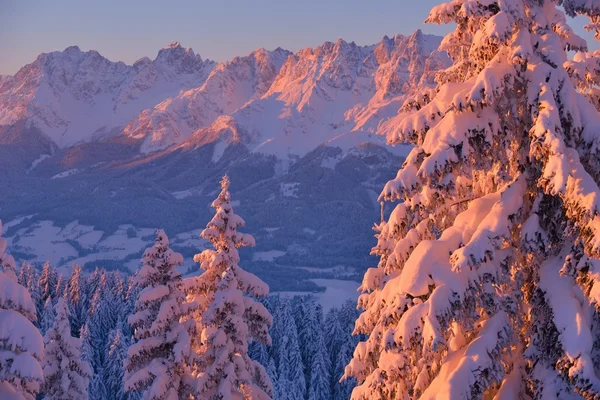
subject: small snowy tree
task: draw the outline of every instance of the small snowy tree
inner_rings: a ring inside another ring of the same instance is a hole
[[[270,345],[271,341],[268,331],[272,318],[269,311],[256,299],[268,295],[268,286],[253,274],[245,271],[238,265],[239,260],[238,248],[244,246],[253,246],[255,242],[252,236],[238,232],[238,228],[244,225],[244,220],[235,214],[231,206],[228,177],[224,176],[221,182],[221,192],[212,204],[217,212],[200,235],[213,244],[214,249],[207,249],[193,258],[205,272],[198,278],[198,286],[205,297],[200,333],[201,341],[198,351],[199,357],[199,374],[196,389],[198,397],[204,399],[228,399],[241,395],[246,399],[265,399],[272,396],[272,385],[263,366],[248,356],[248,345],[253,340]]]
[[[552,1],[514,0],[453,0],[433,8],[427,21],[435,23],[456,23],[456,28],[440,44],[455,64],[437,75],[438,87],[406,102],[387,140],[392,143],[409,142],[415,145],[395,178],[386,184],[379,199],[398,202],[388,219],[376,226],[378,243],[372,252],[380,257],[379,267],[369,269],[364,277],[359,305],[364,310],[356,324],[356,331],[370,336],[356,347],[345,374],[358,378],[359,386],[352,392],[353,399],[560,398],[600,398],[598,345],[593,339],[599,317],[593,307],[599,305],[600,237],[600,199],[598,159],[600,114],[584,95],[577,92],[565,68],[568,50],[585,50],[585,42],[572,32],[559,5],[571,12],[585,8],[598,14],[598,3],[579,0]]]
[[[6,253],[6,240],[0,237],[0,398],[21,399],[33,400],[38,392],[43,381],[43,375],[40,363],[44,353],[43,339],[38,329],[33,325],[32,321],[36,321],[36,308],[27,290],[18,283],[15,263],[13,257]],[[0,233],[2,229],[0,221]]]
[[[125,391],[144,391],[144,400],[184,398],[188,390],[185,384],[191,349],[190,334],[191,330],[190,325],[191,320],[184,322],[193,310],[194,304],[186,302],[181,276],[176,267],[182,265],[183,257],[169,248],[169,241],[163,230],[157,230],[155,244],[144,252],[142,266],[135,278],[135,284],[141,289],[135,303],[135,312],[129,318],[129,323],[135,333],[136,342],[130,346],[125,364]]]
[[[55,316],[54,323],[45,335],[45,355],[43,365],[43,371],[45,380],[44,387],[45,399],[54,400],[86,400],[88,396],[88,386],[92,373],[91,368],[87,361],[83,360],[81,354],[82,340],[71,336],[68,307],[64,298],[59,298],[55,307]]]

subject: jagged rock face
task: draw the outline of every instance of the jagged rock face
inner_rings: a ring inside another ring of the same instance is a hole
[[[39,129],[60,147],[64,147],[101,138],[114,127],[123,125],[134,117],[142,110],[169,96],[176,95],[180,90],[201,85],[215,65],[212,61],[204,61],[190,49],[184,49],[177,42],[160,50],[154,62],[144,57],[131,67],[121,62],[111,62],[95,51],[82,52],[77,46],[70,47],[61,52],[42,54],[32,63],[24,67],[13,76],[0,79],[0,125],[10,125],[24,119],[31,125]]]
[[[292,53],[279,48],[272,51],[260,49],[247,56],[218,64],[204,59],[175,41],[159,51],[156,59],[142,58],[130,66],[120,62],[111,62],[94,51],[82,52],[78,47],[69,47],[64,51],[40,55],[36,61],[24,67],[14,76],[0,77],[0,126],[9,126],[21,120],[44,134],[61,149],[81,143],[113,140],[115,135],[136,143],[142,153],[151,153],[181,145],[188,148],[213,141],[241,142],[256,150],[281,156],[304,154],[320,144],[349,139],[352,144],[379,139],[359,135],[354,132],[376,133],[381,120],[395,114],[404,97],[424,85],[432,84],[435,71],[449,63],[447,57],[436,50],[441,38],[417,32],[410,36],[384,37],[380,43],[370,46],[360,46],[340,40]]]
[[[359,138],[349,134],[359,131],[375,132],[377,123],[392,109],[394,114],[405,96],[425,85],[431,85],[436,71],[449,63],[448,57],[436,50],[441,38],[417,31],[411,36],[396,35],[393,39],[386,37],[377,45],[361,46],[341,40],[326,43],[313,49],[306,48],[294,54],[278,49],[272,52],[261,50],[216,67],[202,87],[185,92],[141,113],[125,130],[125,134],[143,141],[142,151],[148,153],[180,143],[185,147],[197,147],[211,141],[241,141],[252,148],[281,157],[293,153],[301,156],[320,144],[348,139],[352,144],[373,139],[368,137]],[[227,132],[224,137],[218,132]]]
[[[290,53],[281,49],[270,51],[260,49],[245,57],[236,57],[230,62],[218,64],[201,87],[182,92],[176,97],[167,99],[150,109],[145,110],[124,128],[124,134],[130,137],[143,140],[141,150],[145,153],[163,149],[186,139],[195,131],[210,124],[219,117],[233,112],[251,100],[259,98],[268,90],[285,60]]]

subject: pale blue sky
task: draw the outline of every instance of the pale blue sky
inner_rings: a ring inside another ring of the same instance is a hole
[[[238,55],[245,55],[260,47],[272,49],[278,46],[294,51],[341,38],[363,45],[377,42],[385,35],[391,36],[397,33],[409,34],[419,27],[426,33],[444,34],[448,28],[422,24],[429,11],[439,0],[202,0],[141,1],[137,0],[0,0],[0,74],[13,74],[22,66],[34,60],[39,53],[61,50],[71,45],[77,45],[83,50],[94,49],[113,61],[124,61],[129,64],[144,56],[154,58],[160,48],[173,41],[179,41],[184,47],[191,47],[204,58],[223,61]],[[581,33],[581,20],[576,29]]]

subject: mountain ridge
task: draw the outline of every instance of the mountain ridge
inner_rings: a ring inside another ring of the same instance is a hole
[[[249,54],[221,63],[203,59],[190,48],[183,48],[179,42],[173,42],[159,50],[154,61],[144,56],[131,65],[106,59],[94,50],[83,52],[76,46],[70,46],[61,52],[43,53],[33,62],[20,69],[15,75],[0,78],[0,125],[12,125],[23,118],[27,126],[39,129],[60,149],[84,143],[110,140],[116,137],[128,138],[139,145],[140,152],[146,154],[181,145],[195,135],[219,139],[215,133],[224,122],[236,120],[236,125],[248,133],[246,143],[257,150],[282,156],[295,148],[302,154],[320,144],[327,143],[353,131],[376,132],[376,124],[371,121],[382,109],[398,107],[402,97],[419,86],[431,83],[432,73],[444,64],[444,55],[435,50],[442,38],[418,31],[409,36],[396,35],[369,46],[361,46],[340,39],[293,53],[280,48],[269,51],[261,48]],[[247,118],[263,119],[263,113],[270,113],[269,118],[282,130],[275,134]],[[318,131],[304,150],[300,151],[307,129]],[[229,114],[232,118],[219,118]]]

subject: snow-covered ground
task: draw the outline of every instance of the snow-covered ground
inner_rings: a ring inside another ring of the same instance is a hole
[[[259,252],[255,252],[253,256],[253,260],[256,261],[273,261],[277,258],[282,256],[286,254],[286,252],[282,251],[274,250],[270,250],[272,251]]]
[[[49,261],[66,272],[72,265],[84,265],[90,262],[101,260],[122,260],[131,259],[123,264],[133,271],[139,267],[139,254],[154,242],[154,228],[137,228],[130,225],[122,225],[114,232],[107,234],[90,226],[81,224],[77,221],[73,221],[64,227],[57,226],[51,221],[39,221],[28,227],[19,229],[10,236],[6,237],[10,250],[31,255],[28,262],[40,264]],[[200,250],[204,249],[207,242],[199,237],[199,230],[180,233],[172,236],[171,241],[172,246],[187,247],[194,247]],[[29,216],[9,221],[3,225],[4,231],[20,223]],[[191,261],[183,267],[189,267],[194,263]]]
[[[79,172],[79,169],[75,168],[57,174],[51,177],[51,179],[58,179],[67,177],[75,174]]]
[[[357,291],[360,284],[359,282],[334,279],[313,279],[312,281],[321,286],[326,287],[325,292],[314,293],[312,292],[274,292],[271,294],[276,294],[287,297],[291,297],[305,295],[310,295],[315,297],[325,312],[335,307],[339,308],[342,305],[348,300],[356,301],[358,298],[359,292]]]

